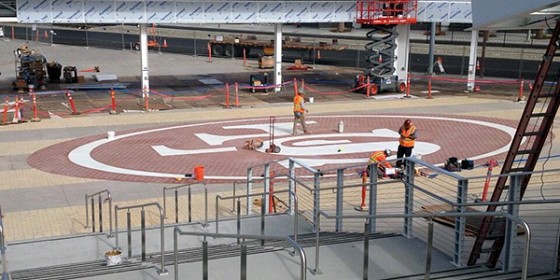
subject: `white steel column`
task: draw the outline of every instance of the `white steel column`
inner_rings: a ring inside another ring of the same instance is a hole
[[[147,33],[146,24],[140,24],[140,42],[141,64],[141,71],[142,83],[141,81],[142,87],[143,99],[149,98],[149,92],[150,88],[149,83],[149,79],[148,56]]]
[[[476,74],[476,68],[478,49],[478,35],[479,31],[477,30],[473,30],[471,34],[471,40],[469,57],[468,76],[467,86],[467,90],[471,92],[474,91],[475,82]]]
[[[275,60],[274,71],[275,83],[276,87],[275,88],[275,92],[279,92],[281,89],[282,80],[282,23],[279,23],[275,24],[275,31],[274,50]]]
[[[396,58],[394,64],[396,70],[395,74],[398,76],[399,80],[407,80],[408,76],[409,67],[410,37],[410,25],[406,24],[397,25],[396,29],[399,35],[396,40],[396,45],[395,54]]]

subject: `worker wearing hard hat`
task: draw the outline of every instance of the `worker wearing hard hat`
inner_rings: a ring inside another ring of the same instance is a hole
[[[415,127],[410,119],[406,119],[403,124],[399,129],[399,136],[400,134],[399,144],[397,152],[397,157],[398,159],[396,163],[397,167],[402,168],[402,164],[403,160],[402,159],[404,156],[409,157],[412,155],[412,151],[414,147],[416,138],[417,138],[416,131],[417,133],[417,128]]]
[[[305,107],[304,94],[303,89],[300,89],[298,94],[295,95],[293,101],[294,106],[293,107],[294,117],[293,126],[293,130],[292,134],[297,136],[297,123],[300,122],[302,127],[305,134],[309,134],[309,132],[306,127],[305,119],[305,115],[308,111]]]
[[[378,178],[382,178],[385,174],[385,170],[388,168],[392,168],[392,164],[387,161],[387,156],[388,158],[391,154],[391,150],[390,149],[386,149],[384,150],[374,151],[369,157],[368,163],[367,174],[369,174],[369,169],[371,165],[372,164],[377,163],[377,172]]]

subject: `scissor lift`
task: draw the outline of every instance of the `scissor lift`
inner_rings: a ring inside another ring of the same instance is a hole
[[[356,77],[354,88],[362,88],[365,93],[374,95],[382,91],[391,91],[404,92],[406,88],[406,84],[400,80],[398,76],[394,75],[395,69],[394,65],[396,44],[395,41],[398,35],[396,29],[396,25],[401,24],[411,24],[417,22],[417,0],[371,0],[369,1],[357,1],[357,23],[364,25],[371,26],[372,30],[365,35],[372,41],[365,45],[365,49],[371,53],[365,58],[372,66]],[[366,87],[367,82],[372,86]]]

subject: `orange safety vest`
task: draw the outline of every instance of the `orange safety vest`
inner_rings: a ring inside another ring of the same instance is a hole
[[[387,159],[384,151],[376,151],[372,153],[369,158],[369,162],[370,164],[374,163],[378,163],[378,165],[383,164],[385,167],[390,168],[392,167],[390,163],[385,160]]]
[[[410,138],[409,137],[415,133],[416,129],[416,127],[412,125],[409,129],[405,129],[405,127],[403,126],[401,126],[400,131],[401,136],[402,136],[399,140],[399,144],[404,147],[414,147],[415,142],[416,141]]]
[[[303,113],[305,110],[301,107],[301,103],[303,99],[303,97],[299,95],[296,95],[293,100],[294,104],[294,108],[293,110],[294,112],[298,112]]]

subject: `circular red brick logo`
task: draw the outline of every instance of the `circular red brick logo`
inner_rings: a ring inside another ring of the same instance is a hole
[[[335,167],[366,164],[369,155],[372,151],[387,149],[397,150],[399,136],[397,131],[405,119],[411,118],[418,129],[418,137],[413,153],[422,155],[422,160],[438,165],[449,157],[468,158],[473,160],[494,157],[507,151],[515,131],[514,122],[502,120],[477,118],[470,119],[440,116],[360,115],[341,115],[337,116],[308,116],[307,125],[312,134],[292,135],[293,119],[289,117],[277,117],[272,124],[269,118],[250,119],[189,124],[131,131],[122,131],[77,139],[55,145],[36,152],[29,157],[28,162],[31,166],[44,171],[72,176],[109,180],[152,182],[172,182],[194,172],[194,166],[204,166],[206,180],[246,180],[247,168],[261,166],[268,162],[277,161],[278,168],[287,168],[287,158],[295,158],[309,166],[324,170]],[[247,149],[247,142],[262,142],[262,148]],[[271,143],[280,148],[278,153],[270,152]],[[343,133],[338,132],[343,124]]]

